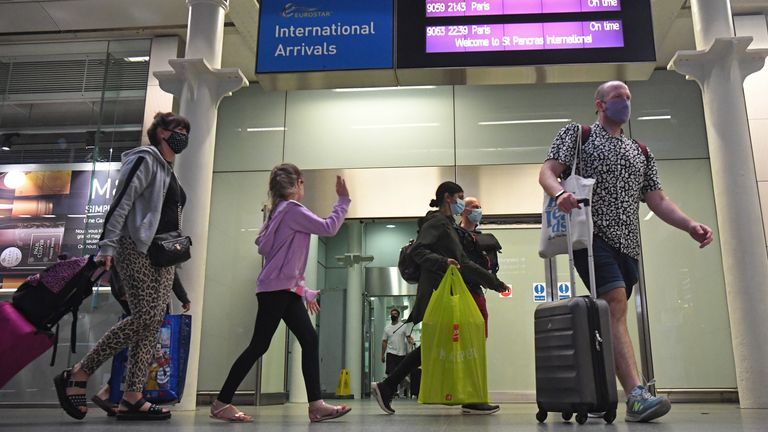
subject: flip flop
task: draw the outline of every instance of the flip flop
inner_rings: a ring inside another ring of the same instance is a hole
[[[352,409],[344,405],[339,406],[335,406],[334,413],[323,416],[319,416],[309,413],[310,422],[313,423],[321,422],[338,418],[343,416],[350,412]]]
[[[216,410],[211,405],[211,413],[209,416],[210,418],[222,421],[233,423],[249,423],[253,422],[253,418],[238,410],[237,408],[230,404],[228,404]],[[235,415],[231,416],[227,416],[220,414],[225,410],[230,407],[234,408],[237,411]]]
[[[66,389],[75,387],[85,389],[87,388],[87,381],[77,381],[71,380],[71,369],[66,369],[54,378],[54,384],[56,391],[58,400],[61,407],[67,414],[76,419],[81,420],[86,417],[86,413],[80,410],[81,407],[87,407],[86,394],[74,395],[66,395]]]
[[[91,399],[92,402],[107,413],[107,416],[112,417],[116,416],[116,410],[117,406],[113,405],[109,400],[102,399],[95,395]]]

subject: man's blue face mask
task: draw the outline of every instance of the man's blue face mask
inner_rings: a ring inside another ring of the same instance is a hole
[[[479,224],[482,218],[482,209],[472,209],[471,213],[468,216],[468,218],[472,223]]]
[[[608,118],[619,124],[625,124],[629,120],[631,112],[631,101],[622,98],[617,99],[612,99],[604,103],[605,107],[605,113]]]

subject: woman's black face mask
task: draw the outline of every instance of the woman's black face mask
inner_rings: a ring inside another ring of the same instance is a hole
[[[187,148],[188,144],[188,135],[177,131],[171,131],[171,133],[165,140],[171,149],[175,154],[180,154],[183,150]]]

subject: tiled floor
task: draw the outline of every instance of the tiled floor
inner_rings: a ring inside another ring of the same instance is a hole
[[[353,412],[342,418],[328,423],[311,424],[307,421],[306,405],[289,405],[256,408],[245,406],[244,411],[257,417],[253,424],[228,424],[210,420],[206,409],[202,407],[196,412],[175,412],[171,421],[155,423],[137,423],[121,422],[108,418],[98,409],[92,409],[89,416],[81,422],[71,419],[58,409],[0,409],[0,430],[29,432],[58,431],[131,431],[136,432],[217,431],[346,432],[435,432],[439,431],[474,432],[614,431],[695,432],[768,432],[768,410],[740,410],[737,405],[725,404],[698,405],[692,404],[675,404],[671,413],[658,422],[649,424],[632,424],[623,422],[623,411],[614,425],[608,426],[599,420],[591,420],[585,425],[562,422],[557,415],[551,415],[546,424],[540,425],[534,420],[535,406],[527,404],[504,404],[500,413],[490,416],[462,416],[458,408],[438,406],[425,406],[412,402],[395,401],[393,406],[398,412],[391,417],[381,412],[374,401],[352,401]]]

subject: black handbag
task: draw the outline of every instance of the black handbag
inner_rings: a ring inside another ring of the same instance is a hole
[[[148,250],[148,256],[152,265],[156,267],[171,267],[187,261],[191,258],[191,251],[192,241],[190,237],[183,235],[181,230],[182,214],[182,206],[178,205],[178,230],[156,235],[153,239]]]
[[[191,251],[192,241],[190,237],[183,235],[182,231],[178,230],[158,235],[154,237],[148,251],[148,254],[151,264],[156,267],[167,267],[174,266],[189,260],[191,257]]]

